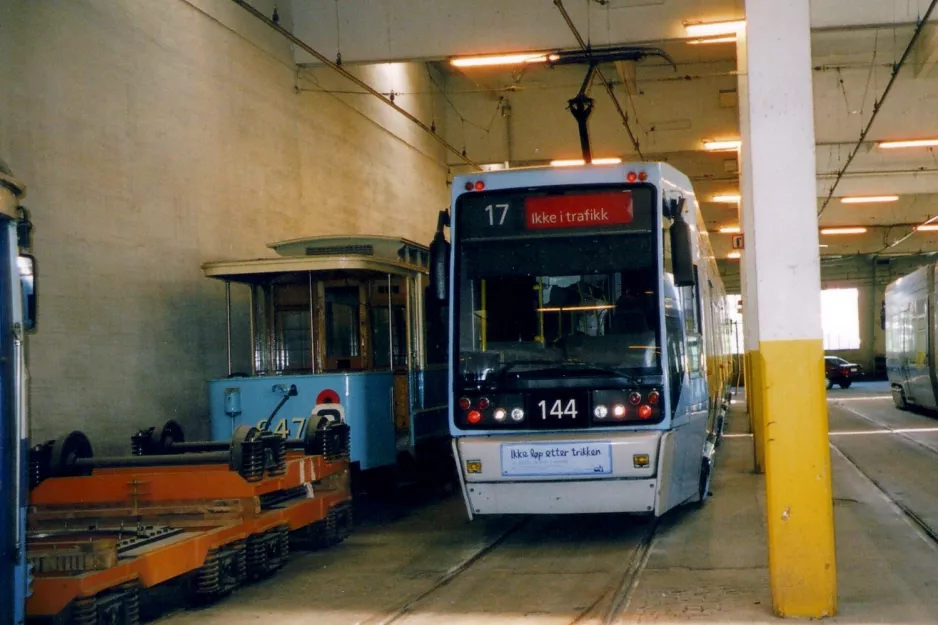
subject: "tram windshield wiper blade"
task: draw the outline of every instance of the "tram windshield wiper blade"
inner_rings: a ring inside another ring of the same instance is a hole
[[[543,369],[530,370],[533,371],[541,371],[545,369],[553,369],[563,365],[563,363],[558,361],[542,360],[521,360],[504,363],[498,368],[497,373],[499,375],[504,375],[516,367],[522,366],[547,365]]]
[[[626,379],[631,384],[639,384],[639,378],[634,375],[623,370],[612,366],[589,363],[563,363],[563,368],[568,371],[577,369],[584,372],[598,372]]]

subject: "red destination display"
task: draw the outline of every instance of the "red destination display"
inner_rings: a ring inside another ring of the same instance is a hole
[[[632,196],[629,191],[592,194],[531,197],[525,199],[525,216],[527,229],[571,228],[627,224],[633,220]]]

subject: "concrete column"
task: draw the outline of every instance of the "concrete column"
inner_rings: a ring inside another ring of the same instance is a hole
[[[737,32],[737,96],[739,116],[741,147],[738,153],[741,199],[738,209],[738,218],[744,234],[744,248],[740,262],[740,280],[743,303],[744,333],[744,363],[746,378],[745,391],[751,431],[753,435],[754,469],[756,473],[764,472],[764,431],[760,402],[761,385],[757,377],[758,372],[752,368],[753,356],[759,350],[758,317],[758,301],[754,294],[757,275],[754,259],[754,220],[752,196],[753,181],[751,164],[749,107],[748,66],[746,30]]]
[[[753,401],[764,446],[770,579],[774,611],[778,616],[819,617],[834,615],[837,601],[830,461],[821,321],[809,11],[809,0],[745,0],[747,33],[745,38],[746,94],[740,93],[740,108],[747,110],[748,130],[744,125],[741,167],[745,167],[743,201],[746,252],[744,256],[750,319],[754,317],[757,345],[750,354],[752,378],[758,391]]]

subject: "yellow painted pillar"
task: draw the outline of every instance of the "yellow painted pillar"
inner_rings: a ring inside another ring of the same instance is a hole
[[[823,373],[823,349],[820,308],[820,278],[818,249],[816,173],[810,42],[810,0],[745,0],[746,14],[744,90],[739,91],[740,110],[746,110],[747,124],[741,124],[745,246],[743,261],[746,272],[759,280],[747,280],[747,299],[755,314],[758,347],[750,353],[750,367],[754,382],[754,427],[763,434],[770,579],[774,612],[780,616],[817,618],[836,614],[837,592],[830,458]]]

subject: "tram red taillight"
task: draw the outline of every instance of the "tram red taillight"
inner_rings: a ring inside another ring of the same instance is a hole
[[[459,405],[463,410],[467,410],[471,408],[471,403],[470,399],[466,397],[463,397],[459,399]]]
[[[646,172],[643,171],[638,173],[638,179],[641,181],[646,181],[648,176]]]
[[[638,177],[636,173],[629,171],[626,177],[628,182],[633,183],[637,180]]]
[[[648,395],[648,402],[651,404],[655,404],[659,401],[660,397],[659,393],[656,391],[651,391]]]
[[[471,424],[477,424],[481,422],[482,416],[480,412],[476,410],[471,410],[467,416],[467,421]]]
[[[629,402],[633,405],[638,405],[641,401],[642,398],[640,393],[633,391],[629,396]]]
[[[650,418],[652,414],[652,407],[646,404],[644,404],[638,408],[638,416],[642,419],[646,419]]]
[[[479,399],[479,409],[483,410],[487,409],[490,405],[490,401],[487,397],[483,397]]]

